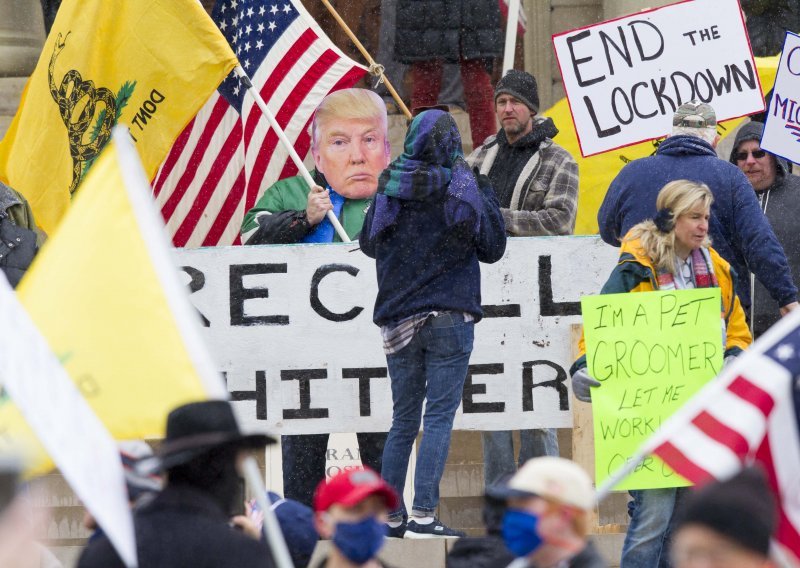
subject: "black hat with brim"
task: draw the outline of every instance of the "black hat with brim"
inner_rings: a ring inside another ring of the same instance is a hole
[[[223,400],[211,400],[186,404],[171,411],[167,419],[166,438],[157,451],[157,468],[164,470],[183,464],[209,451],[224,446],[232,446],[244,449],[259,449],[276,442],[274,438],[262,433],[245,434],[240,431],[230,403]],[[142,465],[147,469],[154,469],[155,463]]]

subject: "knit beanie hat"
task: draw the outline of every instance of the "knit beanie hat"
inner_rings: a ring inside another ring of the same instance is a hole
[[[498,82],[495,88],[494,95],[494,101],[501,94],[508,94],[518,99],[534,112],[538,112],[539,108],[539,99],[537,82],[533,76],[526,72],[510,69]]]
[[[710,483],[689,496],[678,513],[676,532],[686,525],[701,525],[742,546],[766,557],[769,553],[770,538],[776,529],[776,508],[774,499],[762,471],[755,468],[747,468],[727,481]]]

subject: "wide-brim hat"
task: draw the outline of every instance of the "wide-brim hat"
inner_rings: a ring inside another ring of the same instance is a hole
[[[213,449],[223,446],[235,446],[244,449],[259,449],[276,442],[274,438],[262,433],[245,434],[240,431],[230,403],[224,400],[210,400],[191,403],[178,407],[170,412],[167,419],[166,436],[156,453],[160,469],[167,469],[187,462]]]

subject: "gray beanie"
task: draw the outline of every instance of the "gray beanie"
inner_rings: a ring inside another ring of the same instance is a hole
[[[520,100],[535,113],[539,111],[539,103],[538,88],[536,80],[533,76],[526,72],[510,69],[498,82],[495,88],[494,95],[495,102],[500,94],[508,94]]]

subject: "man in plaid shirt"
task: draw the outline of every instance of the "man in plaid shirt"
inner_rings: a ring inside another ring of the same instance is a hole
[[[498,83],[494,92],[496,114],[501,127],[497,135],[490,137],[466,159],[470,165],[489,177],[498,199],[508,236],[568,235],[573,233],[576,219],[578,191],[578,167],[571,155],[551,140],[558,132],[551,118],[536,117],[539,106],[538,90],[535,78],[531,74],[511,69]],[[485,479],[488,487],[515,472],[518,465],[534,457],[559,455],[555,429],[521,431],[521,445],[518,460],[514,459],[511,431],[484,432],[483,436]]]

